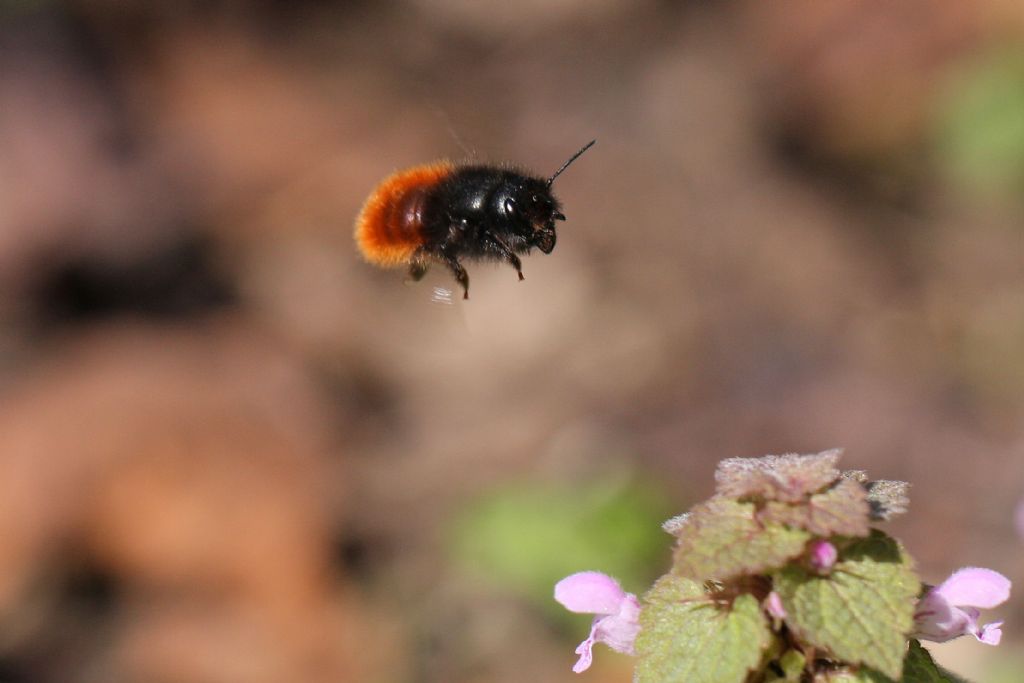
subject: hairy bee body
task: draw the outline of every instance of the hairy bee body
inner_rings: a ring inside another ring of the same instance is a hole
[[[556,243],[555,220],[566,220],[549,188],[554,178],[591,145],[587,145],[548,180],[512,168],[488,165],[458,165],[443,161],[403,170],[388,177],[371,193],[356,221],[355,239],[362,256],[369,262],[383,267],[408,266],[410,277],[415,280],[421,279],[432,262],[442,263],[450,269],[468,297],[468,276],[460,259],[504,261],[513,266],[522,280],[520,255],[528,254],[533,248],[550,254]]]

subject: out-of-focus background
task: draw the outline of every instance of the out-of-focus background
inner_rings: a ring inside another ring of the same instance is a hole
[[[488,683],[567,680],[588,619],[563,613],[550,598],[553,581],[581,568],[607,571],[637,592],[668,565],[670,540],[657,523],[711,493],[713,465],[721,458],[846,447],[845,466],[914,483],[911,513],[891,525],[934,583],[961,565],[987,566],[1024,581],[1024,540],[1013,532],[1013,510],[1024,491],[1024,5],[1014,0],[800,1],[528,0],[487,4],[470,0],[133,2],[121,0],[3,0],[0,7],[0,680],[5,683],[371,681]],[[360,262],[350,236],[354,217],[375,182],[396,169],[440,158],[513,161],[546,176],[591,137],[599,142],[555,183],[567,216],[556,251],[524,260],[525,283],[508,266],[471,265],[472,299],[463,304],[443,271],[416,285]],[[965,640],[933,648],[943,662],[978,681],[1009,683],[1024,677],[1024,602],[989,615],[1006,618],[1004,645],[993,649]],[[589,682],[629,680],[630,659],[600,648]]]

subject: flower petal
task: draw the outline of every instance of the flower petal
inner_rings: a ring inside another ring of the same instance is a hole
[[[576,648],[575,653],[581,656],[571,669],[576,673],[581,673],[589,668],[592,662],[592,648],[595,641],[595,633],[597,626],[597,620],[595,619],[589,636]]]
[[[995,646],[1000,643],[1002,634],[1001,629],[1003,621],[986,624],[979,629],[974,633],[975,637],[982,643]]]
[[[970,618],[964,611],[949,604],[932,590],[919,602],[915,614],[915,636],[921,639],[937,642],[944,642],[968,633]]]
[[[591,635],[599,642],[603,642],[615,651],[631,655],[635,654],[634,643],[640,629],[639,619],[640,611],[640,605],[638,599],[632,594],[627,594],[621,605],[621,611],[617,614],[597,617]]]
[[[563,579],[556,584],[554,592],[555,599],[571,612],[588,613],[609,615],[618,613],[627,595],[616,580],[600,572],[589,571],[577,573]]]
[[[1011,583],[1009,579],[995,571],[983,568],[964,568],[955,572],[934,591],[952,605],[985,608],[993,608],[1003,603],[1009,598]]]
[[[778,620],[783,620],[787,618],[787,613],[782,602],[781,597],[777,592],[771,591],[766,598],[764,602],[764,608],[770,616]]]

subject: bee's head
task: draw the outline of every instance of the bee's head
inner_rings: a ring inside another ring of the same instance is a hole
[[[535,246],[545,253],[550,253],[555,246],[555,220],[565,220],[565,216],[560,212],[557,200],[553,197],[547,184],[542,180],[522,176],[510,180],[495,193],[494,208],[508,226],[511,233],[510,237],[524,250]]]
[[[555,222],[567,218],[560,212],[560,205],[551,192],[551,184],[567,167],[597,141],[591,141],[572,156],[548,180],[518,175],[511,176],[498,190],[494,195],[493,206],[498,215],[504,219],[516,241],[516,247],[525,248],[536,247],[546,254],[552,251],[556,242]]]

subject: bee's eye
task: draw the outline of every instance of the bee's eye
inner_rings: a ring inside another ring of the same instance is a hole
[[[504,202],[504,209],[506,213],[510,214],[514,214],[516,211],[516,203],[514,199],[510,198],[506,198]]]

